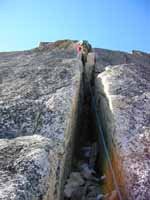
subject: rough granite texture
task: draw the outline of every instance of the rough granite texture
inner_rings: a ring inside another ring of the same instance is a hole
[[[30,136],[20,137],[11,140],[5,139],[1,139],[0,144],[0,200],[9,199],[13,199],[17,200],[26,199],[39,199],[43,197],[43,194],[47,194],[49,183],[48,185],[49,180],[48,179],[50,175],[51,167],[51,162],[50,164],[51,159],[49,158],[50,152],[52,148],[52,143],[47,139],[43,137],[38,135],[33,135],[35,136]]]
[[[81,109],[80,105],[82,101],[82,68],[81,63],[77,57],[75,49],[75,41],[65,40],[54,42],[41,42],[38,48],[26,51],[16,52],[8,52],[0,53],[0,200],[58,200],[63,198],[61,191],[66,177],[69,171],[72,155],[74,136],[77,129]],[[150,72],[150,54],[145,53],[138,51],[133,51],[132,54],[123,52],[100,49],[93,49],[96,53],[97,63],[95,69],[95,89],[97,100],[97,106],[99,113],[103,114],[103,123],[107,132],[107,138],[116,149],[120,156],[122,164],[120,165],[121,169],[125,174],[124,181],[124,185],[128,200],[150,200],[150,144],[150,86],[149,82]],[[94,69],[91,67],[94,60],[94,54],[92,53],[88,56],[87,73],[89,77]]]
[[[98,73],[100,73],[105,70],[105,67],[109,65],[114,66],[112,65],[127,64],[131,64],[131,63],[143,65],[150,66],[150,54],[139,51],[137,51],[133,50],[132,53],[123,52],[119,51],[114,51],[105,49],[95,48],[94,51],[96,53],[96,57],[97,63],[95,70],[97,76]]]
[[[103,120],[103,126],[107,134],[107,138],[108,144],[114,147],[119,156],[119,160],[120,166],[116,167],[120,167],[124,175],[124,188],[126,195],[126,199],[131,200],[150,200],[150,81],[150,65],[132,64],[120,64],[122,65],[111,66],[107,66],[104,72],[100,73],[97,77],[95,83],[95,92],[97,100],[97,107],[101,116]]]
[[[59,199],[61,188],[62,180],[64,176],[64,168],[66,164],[66,160],[69,159],[68,165],[69,165],[72,149],[71,147],[76,126],[81,77],[80,67],[81,63],[76,57],[76,53],[74,47],[74,43],[70,41],[59,41],[55,43],[40,44],[39,48],[33,49],[28,51],[16,52],[0,53],[0,199],[7,200],[50,200]]]

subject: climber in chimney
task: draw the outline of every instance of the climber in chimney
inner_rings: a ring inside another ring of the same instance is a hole
[[[83,40],[82,40],[78,42],[76,47],[79,58],[81,58],[81,60],[84,66],[85,66],[85,65],[87,61],[87,57],[88,53],[92,51],[92,47],[91,46],[88,42],[89,41]]]

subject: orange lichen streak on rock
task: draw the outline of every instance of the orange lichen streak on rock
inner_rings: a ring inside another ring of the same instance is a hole
[[[111,161],[115,175],[119,188],[121,195],[123,199],[124,200],[126,199],[126,197],[124,189],[124,176],[121,164],[121,161],[117,152],[113,146],[110,153],[110,155]],[[102,171],[104,172],[102,173],[106,175],[106,180],[105,180],[103,185],[102,186],[102,190],[105,194],[109,193],[108,200],[119,200],[117,196],[117,191],[115,194],[116,189],[114,185],[114,182],[110,168],[108,164],[107,160],[105,160],[103,164]],[[107,158],[103,158],[105,159]]]

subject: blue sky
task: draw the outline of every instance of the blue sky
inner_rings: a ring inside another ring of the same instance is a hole
[[[90,41],[93,46],[102,48],[123,50],[124,51],[130,51],[133,49],[138,49],[144,51],[150,52],[150,0],[0,0],[0,51],[6,51],[30,49],[37,46],[40,41],[52,41],[69,38],[70,39],[86,39]]]

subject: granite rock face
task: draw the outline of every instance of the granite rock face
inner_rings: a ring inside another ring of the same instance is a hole
[[[125,194],[124,199],[133,200],[146,200],[150,199],[150,81],[150,65],[144,64],[120,64],[122,65],[111,66],[107,66],[104,72],[100,73],[97,77],[95,83],[95,93],[97,100],[97,108],[102,119],[103,129],[104,129],[109,151],[116,176],[121,183],[120,187],[123,187],[122,192],[126,193]],[[122,180],[121,181],[120,172],[123,174]],[[117,152],[117,156],[111,156]]]
[[[50,176],[51,165],[49,156],[52,148],[52,143],[47,139],[43,137],[38,135],[33,135],[35,136],[30,136],[20,137],[11,140],[5,139],[1,139],[0,144],[1,144],[0,149],[0,180],[1,178],[0,185],[0,200],[7,199],[13,199],[17,200],[28,199],[38,199],[44,195],[42,194],[47,194],[49,183],[48,177]]]
[[[110,66],[122,64],[131,64],[131,63],[143,65],[149,66],[150,64],[150,54],[139,51],[137,51],[133,50],[132,53],[123,52],[119,51],[106,50],[106,49],[95,48],[94,50],[96,54],[97,65],[96,66],[95,70],[96,74],[103,72],[105,69],[105,67],[109,65]]]
[[[0,146],[1,150],[0,155],[1,159],[0,163],[0,199],[7,200],[31,200],[48,199],[50,200],[59,199],[62,181],[65,173],[64,168],[70,167],[66,165],[66,159],[69,159],[68,164],[71,162],[72,148],[72,144],[78,115],[79,97],[81,85],[81,63],[76,57],[76,52],[74,48],[74,42],[70,41],[59,41],[55,43],[40,44],[39,48],[34,49],[27,51],[18,52],[0,53]]]
[[[74,137],[80,121],[80,113],[82,108],[83,88],[82,84],[83,80],[82,74],[83,70],[81,62],[75,51],[75,41],[65,40],[54,42],[41,42],[37,48],[28,51],[0,53],[0,200],[58,200],[63,199],[63,185],[70,168],[74,143]],[[124,199],[133,200],[146,200],[150,199],[150,194],[149,190],[150,186],[150,150],[149,146],[150,142],[150,85],[149,81],[150,73],[150,54],[145,53],[138,51],[133,51],[132,54],[123,52],[100,49],[94,49],[97,62],[95,68],[95,73],[93,73],[94,57],[93,53],[88,54],[86,69],[86,74],[90,81],[95,92],[97,108],[102,120],[102,124],[106,134],[106,140],[110,154],[115,156],[112,161],[115,173],[123,173],[121,182],[122,192],[125,194]],[[84,93],[89,94],[88,87],[84,87]]]

